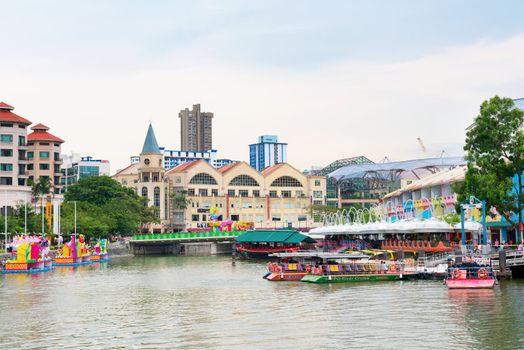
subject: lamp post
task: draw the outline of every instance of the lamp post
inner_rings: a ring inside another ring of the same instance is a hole
[[[4,248],[6,253],[7,251],[7,190],[5,190],[4,193],[5,204],[4,217],[4,226],[5,230],[4,235]]]

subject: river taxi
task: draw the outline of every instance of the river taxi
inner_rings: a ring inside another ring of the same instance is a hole
[[[267,265],[267,272],[262,278],[272,281],[300,281],[306,274],[311,273],[312,267],[317,265],[323,260],[318,256],[326,255],[335,256],[333,255],[342,256],[348,256],[346,255],[340,254],[313,252],[288,252],[284,253],[281,252],[275,253],[269,255],[270,258],[277,258],[279,262],[269,262]]]
[[[493,288],[496,283],[496,279],[494,275],[492,267],[488,265],[481,265],[475,262],[466,262],[468,263],[455,264],[448,267],[447,275],[445,279],[445,283],[449,289],[488,289]]]
[[[409,279],[417,276],[417,272],[412,269],[407,269],[406,264],[402,261],[392,261],[370,260],[368,256],[355,254],[354,255],[323,257],[320,265],[313,267],[311,273],[305,275],[301,280],[302,282],[315,283],[333,283],[356,282],[381,281],[392,281]]]

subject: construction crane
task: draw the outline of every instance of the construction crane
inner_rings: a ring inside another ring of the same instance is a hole
[[[424,154],[425,152],[426,154],[426,149],[424,144],[421,138],[419,137],[418,136],[417,140]]]

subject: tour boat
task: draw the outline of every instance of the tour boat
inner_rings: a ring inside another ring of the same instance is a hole
[[[295,230],[250,230],[236,237],[236,249],[239,254],[239,256],[247,258],[268,258],[270,254],[279,253],[285,253],[296,252],[300,249],[306,248],[306,245],[316,243],[316,241],[309,237]]]
[[[409,279],[417,276],[417,272],[405,269],[405,263],[401,261],[391,261],[369,260],[369,256],[355,254],[354,255],[323,257],[322,264],[311,268],[311,273],[306,274],[301,280],[302,282],[315,283],[332,283],[355,282],[382,281],[392,281]]]
[[[493,288],[496,282],[492,267],[487,265],[480,265],[473,262],[471,263],[465,263],[456,265],[452,265],[448,267],[447,275],[445,281],[445,283],[449,289],[480,289]]]
[[[267,265],[268,272],[262,278],[272,281],[299,281],[307,274],[311,272],[311,268],[317,264],[320,260],[318,254],[326,255],[331,253],[300,252],[290,252],[288,253],[276,253],[270,254],[270,257],[274,257],[278,258],[278,262],[269,262]]]

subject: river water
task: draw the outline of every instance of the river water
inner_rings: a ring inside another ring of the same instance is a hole
[[[372,349],[524,349],[524,280],[504,281],[493,290],[448,291],[441,281],[417,281],[314,285],[297,282],[269,282],[263,279],[264,263],[238,261],[234,267],[229,257],[129,257],[113,259],[110,263],[73,268],[60,268],[42,275],[0,275],[0,349]]]

